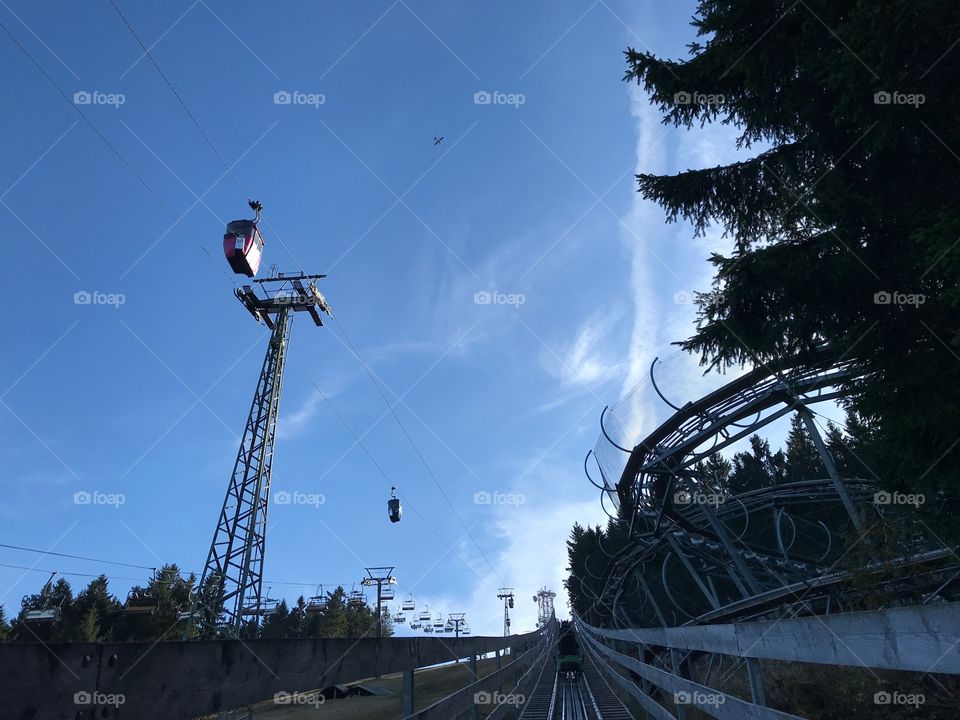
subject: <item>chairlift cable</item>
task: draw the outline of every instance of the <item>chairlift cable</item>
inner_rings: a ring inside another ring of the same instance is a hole
[[[470,539],[493,573],[501,583],[505,583],[473,536],[469,528],[446,493],[421,452],[400,419],[393,406],[387,399],[380,385],[367,364],[360,355],[358,350],[343,325],[335,315],[330,314],[340,329],[357,359],[362,365],[373,384],[422,464]]]
[[[9,544],[0,543],[0,548],[4,548],[66,558],[95,562],[112,565],[151,570],[156,572],[156,567],[117,561],[113,561],[46,550],[42,550]]]
[[[395,484],[356,433],[326,395],[322,391],[301,362],[297,361],[309,381],[327,404],[341,423],[348,431],[370,460],[377,468],[387,482],[394,486]],[[468,569],[480,578],[483,579],[454,549],[452,545],[419,513],[415,506],[407,505],[421,521],[447,548],[451,554],[455,557]]]

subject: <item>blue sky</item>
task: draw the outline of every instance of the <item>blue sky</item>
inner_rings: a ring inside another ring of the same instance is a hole
[[[596,494],[582,475],[583,456],[596,442],[600,410],[645,379],[650,361],[689,332],[694,310],[678,294],[709,287],[708,252],[725,244],[715,233],[693,241],[689,226],[665,225],[662,210],[638,199],[632,175],[638,167],[667,173],[734,159],[729,127],[688,132],[665,128],[640,92],[621,82],[627,45],[674,57],[685,56],[694,2],[468,3],[421,2],[299,3],[266,13],[260,3],[184,2],[119,5],[246,190],[265,205],[266,264],[329,274],[322,286],[335,313],[374,372],[434,474],[495,571],[490,569],[424,468],[334,323],[319,330],[302,316],[295,323],[282,404],[273,490],[324,495],[322,505],[271,505],[266,569],[272,596],[294,598],[313,589],[278,583],[355,583],[366,565],[395,565],[402,591],[442,612],[467,611],[475,632],[499,632],[498,585],[515,586],[520,597],[515,630],[533,625],[531,594],[543,584],[560,592],[569,527],[603,519]],[[0,20],[66,93],[102,93],[82,111],[178,218],[178,224],[5,34],[0,34],[8,110],[0,120],[7,142],[0,177],[0,225],[5,241],[7,307],[0,410],[3,468],[0,542],[146,565],[176,562],[189,571],[202,569],[268,337],[231,295],[235,280],[220,252],[223,224],[248,213],[245,198],[108,3],[4,1]],[[140,571],[3,550],[0,562],[117,577],[111,588],[122,595]],[[317,392],[315,382],[400,489],[408,514],[395,527],[386,520],[387,482]],[[0,601],[15,613],[21,596],[40,587],[45,575],[0,567]],[[692,394],[705,383],[691,363],[674,357],[666,367]],[[77,491],[123,494],[121,507],[74,504]],[[635,435],[664,413],[647,399],[628,423]],[[123,295],[123,305],[74,304],[81,291]],[[522,494],[521,505],[476,504],[476,492]],[[477,304],[482,291],[522,297],[522,304]],[[315,96],[313,104],[275,104],[279,91]],[[474,102],[481,92],[517,96],[512,104]]]

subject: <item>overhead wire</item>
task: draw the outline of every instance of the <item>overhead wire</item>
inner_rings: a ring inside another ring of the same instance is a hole
[[[501,583],[505,583],[476,540],[444,489],[410,434],[400,419],[393,406],[388,400],[380,385],[341,322],[336,316],[331,314],[358,361],[359,361],[409,443],[435,485],[472,542],[493,573]]]
[[[326,395],[320,388],[303,365],[297,361],[308,380],[341,423],[347,430],[380,473],[391,486],[397,486],[388,475],[381,465],[374,457],[367,447]],[[475,569],[470,565],[454,550],[452,545],[419,513],[415,506],[408,503],[408,507],[439,540],[445,545],[452,555],[458,559],[463,565],[481,579],[483,579]]]
[[[199,133],[248,202],[252,200],[251,196],[220,152],[208,133],[203,129],[196,116],[191,110],[168,76],[163,70],[132,25],[127,19],[115,1],[109,0],[116,13],[177,100]],[[303,266],[271,226],[268,219],[264,217],[261,221],[270,231],[291,258],[299,267],[301,271],[305,273]]]
[[[94,132],[109,149],[136,178],[165,211],[173,218],[175,224],[180,226],[207,257],[216,265],[210,252],[182,222],[167,204],[145,179],[120,152],[118,149],[67,94],[54,79],[7,27],[1,20],[0,27],[19,49],[24,56],[28,59],[68,104]],[[225,271],[217,265],[220,271],[229,282],[230,280]]]
[[[4,548],[46,555],[93,562],[104,564],[134,568],[152,570],[156,571],[156,566],[149,566],[124,562],[107,560],[47,550],[42,550],[10,544],[0,543],[0,548]]]
[[[159,204],[187,233],[204,254],[213,262],[213,257],[159,195],[107,137],[77,105],[70,100],[69,96],[5,25],[0,20],[0,27],[59,94],[74,110]],[[387,399],[378,383],[339,319],[334,318],[361,364],[434,483],[484,560],[499,580],[503,582],[495,568],[474,537],[395,411]],[[114,0],[109,1],[125,26],[175,97],[200,134],[243,195],[249,200],[249,194],[171,81],[150,52]],[[359,443],[366,453],[389,482],[389,478],[364,445]],[[442,537],[415,509],[411,508],[435,535],[443,541]],[[303,267],[278,236],[278,240],[303,272]],[[476,573],[453,549],[449,544],[444,541],[450,551],[467,567]],[[334,408],[335,413],[353,435],[357,437]],[[223,268],[218,268],[223,275],[230,281]],[[155,569],[149,566],[137,566],[146,569]],[[333,410],[332,403],[324,397]]]
[[[81,577],[98,578],[102,576],[96,574],[67,571],[51,570],[42,568],[23,566],[14,564],[0,563],[0,567],[28,571],[44,573],[50,575],[74,576]],[[109,579],[137,582],[141,579],[136,578],[114,577]]]
[[[164,81],[207,144],[227,171],[241,192],[250,200],[249,194],[227,163],[208,134],[203,129],[196,117],[140,37],[114,0],[110,0],[111,5],[125,26]],[[431,469],[417,446],[383,393],[379,385],[340,321],[334,317],[357,358],[361,363],[415,452],[460,523],[483,558],[500,581],[504,582],[473,536]],[[278,240],[303,273],[304,268],[277,235]],[[268,222],[263,220],[271,232],[276,236]],[[375,462],[379,470],[386,476],[381,467]],[[365,452],[372,458],[369,452],[364,448]]]
[[[149,570],[156,572],[158,567],[139,564],[60,552],[39,549],[4,543],[0,543],[1,548],[34,553],[49,556],[58,557],[102,564]],[[344,586],[350,583],[338,582],[310,582],[265,580],[268,584],[275,585],[313,587],[322,586]],[[0,567],[10,567],[20,569],[37,570],[34,568],[0,563]],[[68,574],[91,577],[100,577],[96,574],[70,573],[57,571],[58,574]],[[200,575],[195,571],[188,570],[180,568],[180,572],[186,575]],[[135,578],[115,577],[111,579],[118,579],[138,581],[143,578]],[[45,570],[49,573],[54,571]]]
[[[224,167],[236,185],[249,201],[251,197],[211,140],[172,83],[122,12],[114,0],[109,0],[116,13],[139,45],[146,56],[165,82],[191,120],[198,131]]]

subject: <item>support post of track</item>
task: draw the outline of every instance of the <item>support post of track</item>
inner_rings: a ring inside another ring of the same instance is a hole
[[[469,664],[469,668],[473,678],[472,683],[479,679],[477,663],[477,654],[471,654]],[[469,716],[471,720],[478,720],[479,717],[477,704],[474,701],[471,706]]]
[[[685,553],[681,549],[672,534],[668,532],[666,538],[671,547],[679,558],[693,580],[711,606],[714,610],[718,609],[720,605],[716,597],[705,584]]]
[[[811,411],[804,405],[800,405],[797,410],[804,422],[807,429],[843,504],[855,527],[858,531],[862,531],[861,522],[851,499],[837,469],[834,459],[825,444],[813,418]]]
[[[403,671],[402,682],[402,716],[407,717],[414,714],[415,696],[415,687],[414,683],[415,669],[411,668]]]
[[[756,658],[746,658],[746,663],[751,694],[752,703],[762,706],[766,706],[765,694],[761,669],[759,662]]]
[[[707,503],[700,503],[699,508],[714,532],[720,540],[740,575],[749,587],[752,594],[758,594],[763,590],[744,560],[740,552],[733,543],[723,525]]]

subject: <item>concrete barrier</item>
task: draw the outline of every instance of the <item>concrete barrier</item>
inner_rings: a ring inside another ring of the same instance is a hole
[[[279,693],[301,692],[378,675],[393,673],[511,648],[527,648],[539,641],[539,631],[524,635],[504,637],[428,638],[282,640],[227,640],[180,642],[75,644],[0,643],[0,716],[28,720],[76,720],[87,718],[153,719],[159,717],[184,720],[269,700]]]

